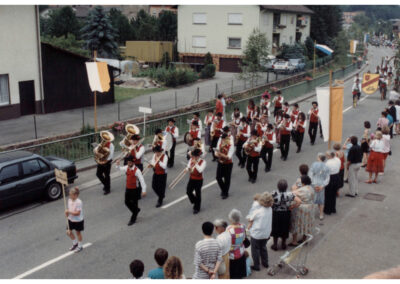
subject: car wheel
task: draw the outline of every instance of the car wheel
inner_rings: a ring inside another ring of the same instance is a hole
[[[50,200],[52,201],[57,199],[60,198],[60,197],[62,193],[61,185],[59,183],[55,182],[49,185],[46,190],[46,197]]]

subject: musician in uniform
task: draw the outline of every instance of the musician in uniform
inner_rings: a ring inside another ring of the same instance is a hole
[[[152,188],[158,197],[158,200],[156,206],[157,208],[162,206],[163,200],[165,196],[165,192],[167,179],[167,171],[166,171],[168,159],[167,154],[163,153],[163,149],[158,145],[153,149],[154,153],[150,164],[147,166],[153,168]]]
[[[308,112],[309,118],[309,126],[308,133],[310,137],[311,143],[311,145],[314,145],[318,129],[319,116],[318,114],[319,112],[318,107],[318,103],[315,101],[313,101],[311,110]]]
[[[268,121],[266,117],[261,117],[260,122],[257,123],[255,129],[257,131],[257,135],[260,137],[262,137],[264,133],[267,129]]]
[[[206,161],[200,158],[201,152],[199,149],[195,149],[191,154],[191,158],[188,163],[186,171],[190,173],[189,181],[187,185],[187,193],[189,200],[193,206],[193,214],[197,214],[200,210],[201,206],[201,190],[203,183],[203,173],[205,169],[206,165]],[[195,194],[192,193],[195,192]]]
[[[153,149],[158,145],[164,150],[162,151],[166,151],[166,149],[167,143],[165,138],[164,137],[162,129],[156,129],[155,134],[152,145]]]
[[[274,106],[274,117],[276,117],[279,110],[283,109],[282,108],[283,103],[284,99],[282,95],[281,96],[281,92],[279,89],[277,92],[277,96],[275,96],[273,100]]]
[[[266,105],[267,109],[269,109],[271,104],[270,99],[271,96],[268,91],[265,91],[262,96],[260,101],[260,105],[261,107]]]
[[[243,116],[243,114],[241,113],[239,108],[235,106],[234,111],[231,116],[232,122],[233,122],[238,125],[239,123],[240,125],[240,120]]]
[[[258,137],[257,130],[253,130],[251,133],[251,137],[247,140],[243,146],[244,150],[248,153],[247,159],[247,163],[246,168],[249,176],[249,180],[251,183],[255,183],[257,178],[259,159],[262,146],[260,137]]]
[[[243,145],[250,136],[250,127],[248,121],[244,116],[241,120],[241,124],[238,130],[237,136],[236,155],[239,160],[238,166],[239,166],[244,169],[246,158],[245,152],[244,154],[243,152]]]
[[[276,135],[272,124],[268,124],[267,126],[267,130],[264,132],[263,137],[263,143],[260,155],[265,165],[265,172],[269,172],[271,168],[272,163],[273,151],[274,147],[273,146],[276,142]]]
[[[211,129],[211,125],[215,118],[215,116],[213,112],[214,111],[210,109],[207,114],[204,120],[205,130],[205,145],[210,146],[211,142],[210,133]]]
[[[201,131],[199,127],[198,121],[193,121],[191,125],[190,130],[189,132],[192,138],[192,139],[197,138],[201,139]]]
[[[218,161],[216,176],[216,179],[221,190],[221,195],[222,199],[228,198],[231,179],[231,176],[233,165],[232,157],[234,152],[234,146],[232,140],[227,133],[223,133],[221,137],[218,142],[216,150],[217,151]]]
[[[216,120],[213,121],[211,128],[211,134],[212,138],[211,147],[213,158],[212,162],[213,161],[216,161],[214,150],[217,145],[218,141],[222,134],[222,130],[224,126],[225,128],[225,122],[222,118],[222,113],[218,112],[216,116]]]
[[[131,147],[130,156],[132,157],[134,165],[135,164],[143,173],[143,167],[142,158],[145,152],[145,147],[140,143],[140,136],[136,134],[131,137]],[[123,164],[126,165],[126,163]]]
[[[125,172],[127,177],[126,180],[125,204],[132,213],[128,226],[132,225],[136,222],[137,216],[141,209],[138,206],[138,200],[146,196],[146,185],[141,171],[137,168],[133,162],[133,157],[129,156],[127,160],[128,164],[122,167],[119,165],[119,161],[116,162],[116,166],[120,171]],[[140,188],[138,185],[138,180],[140,183]]]
[[[233,146],[234,144],[234,139],[231,133],[231,130],[229,126],[224,126],[222,130],[223,130],[223,134],[224,132],[228,137],[230,140],[230,142]]]
[[[282,110],[283,110],[283,114],[286,115],[284,114],[289,114],[289,104],[286,100],[286,102],[284,102]]]
[[[197,121],[198,125],[197,123],[197,129],[198,127],[201,134],[202,130],[202,121],[200,120],[200,116],[199,112],[195,112],[194,114],[193,112],[193,117],[191,121],[190,119],[190,125],[192,125],[194,121]]]
[[[294,134],[296,145],[297,145],[297,149],[296,153],[299,153],[301,150],[302,145],[304,137],[304,134],[307,123],[305,114],[302,112],[300,112],[294,124],[294,126],[295,136]]]
[[[215,114],[220,113],[224,115],[224,109],[223,98],[223,94],[218,94],[216,102]]]
[[[290,115],[292,123],[295,123],[300,112],[298,103],[295,103],[293,106],[291,112],[290,110]]]
[[[280,136],[280,141],[281,159],[285,161],[287,160],[287,158],[289,150],[291,133],[293,127],[290,118],[289,114],[285,114],[280,126],[280,132],[281,138]]]
[[[110,176],[111,166],[114,154],[114,146],[112,142],[114,140],[114,136],[110,132],[106,131],[101,131],[100,134],[102,141],[96,148],[97,150],[97,155],[101,155],[103,160],[104,155],[109,155],[103,163],[97,163],[97,170],[96,175],[104,187],[103,188],[104,195],[110,194]],[[106,153],[108,154],[101,154]]]
[[[277,113],[276,117],[275,115],[275,121],[274,121],[276,137],[277,148],[280,148],[280,137],[281,139],[280,130],[280,126],[283,119],[283,112],[284,111],[280,110]]]
[[[178,127],[175,126],[175,119],[173,118],[169,118],[168,121],[168,125],[165,130],[165,132],[170,133],[172,137],[172,142],[173,140],[172,146],[169,152],[168,163],[168,168],[172,168],[174,164],[175,150],[176,144],[176,140],[179,136],[179,131]]]
[[[249,124],[251,124],[253,120],[256,109],[254,101],[251,98],[248,103],[247,110],[246,108],[247,119],[249,122]]]
[[[191,154],[193,150],[198,149],[201,151],[200,157],[203,158],[204,158],[206,154],[205,149],[204,143],[202,143],[200,138],[197,137],[193,139],[193,145],[189,147],[187,154],[187,159],[189,160],[191,158]]]

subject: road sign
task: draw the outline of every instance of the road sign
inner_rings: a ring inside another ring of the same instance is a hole
[[[62,184],[63,185],[68,185],[67,173],[63,171],[56,169],[55,170],[56,181]]]
[[[152,112],[152,108],[143,107],[139,107],[139,112],[141,112],[147,114],[151,114]]]

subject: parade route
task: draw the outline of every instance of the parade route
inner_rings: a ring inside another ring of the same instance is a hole
[[[194,270],[193,262],[194,244],[202,238],[201,225],[204,221],[212,221],[218,218],[226,219],[231,209],[236,208],[242,212],[244,224],[255,193],[274,190],[279,179],[286,178],[290,187],[299,176],[298,167],[303,163],[310,165],[316,158],[317,153],[327,151],[327,145],[318,135],[315,146],[311,146],[306,131],[301,153],[295,154],[295,144],[291,141],[288,161],[281,161],[279,150],[275,149],[271,172],[264,173],[264,164],[260,160],[257,183],[249,184],[246,170],[239,168],[235,155],[229,199],[220,199],[220,191],[215,178],[216,164],[211,161],[211,154],[206,155],[207,166],[204,177],[201,211],[196,215],[192,215],[192,207],[187,199],[186,192],[187,176],[172,190],[167,189],[164,204],[161,208],[155,208],[156,197],[151,187],[151,173],[145,177],[148,195],[139,201],[140,213],[136,224],[130,227],[126,225],[131,214],[124,204],[125,176],[112,167],[111,195],[103,196],[102,188],[95,176],[96,169],[81,172],[76,184],[80,186],[85,218],[85,229],[82,242],[88,247],[78,254],[67,252],[71,242],[65,234],[65,220],[62,200],[46,203],[17,214],[10,214],[0,220],[0,255],[0,278],[65,279],[75,278],[92,279],[123,279],[130,278],[129,263],[134,259],[141,259],[145,265],[145,273],[156,267],[153,257],[154,251],[160,247],[167,249],[170,256],[174,255],[182,259],[185,277],[192,277]],[[400,252],[397,242],[400,225],[395,220],[400,215],[398,189],[400,166],[397,162],[400,154],[399,136],[392,139],[392,155],[388,158],[385,175],[380,177],[380,184],[368,185],[363,182],[368,177],[364,169],[359,170],[360,196],[356,198],[344,197],[349,185],[345,184],[337,201],[338,214],[325,217],[323,221],[317,221],[320,232],[311,243],[307,266],[311,269],[306,278],[360,278],[372,272],[398,265]],[[370,120],[373,132],[380,113],[388,101],[381,101],[378,92],[367,97],[363,94],[356,109],[352,107],[351,88],[354,80],[347,80],[344,85],[343,140],[352,135],[362,136],[364,120]],[[174,168],[168,170],[168,185],[186,165],[186,145],[181,144],[177,146]],[[370,66],[365,69],[373,71],[383,56],[393,54],[390,49],[370,47]],[[276,263],[284,251],[274,251],[270,249],[271,239],[268,245],[269,265]],[[295,272],[284,268],[274,278],[296,279]],[[307,114],[314,97],[300,103],[300,109]],[[269,278],[266,268],[258,272],[253,272],[250,278]],[[384,195],[383,201],[370,200],[365,198],[369,192]]]

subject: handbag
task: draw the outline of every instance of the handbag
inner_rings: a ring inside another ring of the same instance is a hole
[[[244,247],[247,248],[250,246],[250,240],[246,237],[243,242]]]

